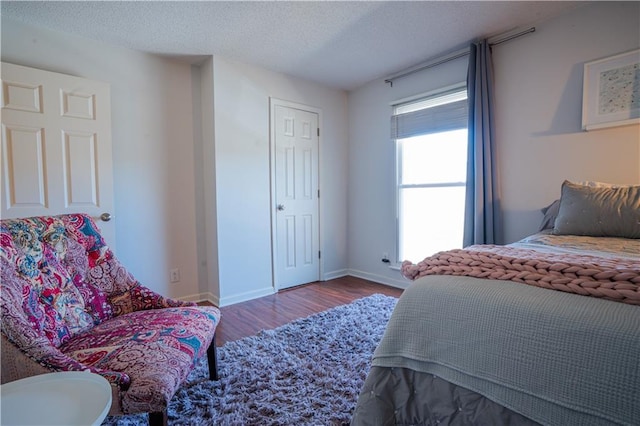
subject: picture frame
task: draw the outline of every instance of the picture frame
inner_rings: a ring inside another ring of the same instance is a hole
[[[640,123],[640,49],[630,51],[605,58],[584,63],[583,90],[582,130],[589,130]]]

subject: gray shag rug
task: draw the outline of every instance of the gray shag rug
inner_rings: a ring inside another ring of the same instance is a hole
[[[290,323],[272,330],[262,331],[256,335],[227,343],[218,349],[219,382],[208,380],[206,359],[201,360],[172,400],[168,408],[169,425],[342,425],[350,422],[358,396],[370,367],[372,355],[381,339],[397,298],[375,294]],[[102,425],[144,425],[149,421],[146,414],[107,417]]]

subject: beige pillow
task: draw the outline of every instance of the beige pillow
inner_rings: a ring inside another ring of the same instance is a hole
[[[640,185],[590,186],[565,181],[562,185],[560,202],[558,214],[554,224],[553,234],[560,235],[575,235],[632,238],[636,239],[640,238]]]

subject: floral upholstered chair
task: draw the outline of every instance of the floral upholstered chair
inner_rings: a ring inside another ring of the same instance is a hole
[[[150,423],[166,423],[166,409],[172,397],[194,367],[196,361],[207,353],[211,379],[217,379],[214,335],[221,316],[216,307],[199,307],[195,304],[166,298],[141,285],[120,263],[106,244],[92,218],[82,214],[65,215],[2,220],[0,231],[0,253],[1,281],[0,304],[2,340],[2,383],[34,375],[58,371],[88,371],[102,375],[111,383],[113,396],[111,415],[148,412]]]

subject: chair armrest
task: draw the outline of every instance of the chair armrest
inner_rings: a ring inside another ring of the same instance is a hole
[[[153,309],[157,309],[174,307],[197,306],[197,304],[193,302],[189,302],[168,298],[159,294],[144,286],[140,285],[132,288],[130,292],[132,300],[132,304],[134,311]]]
[[[110,295],[110,301],[115,317],[136,311],[174,307],[197,306],[197,304],[192,302],[185,302],[165,297],[157,293],[138,283],[126,291],[118,295]]]
[[[116,384],[122,389],[126,389],[130,383],[130,377],[125,374],[98,369],[82,364],[60,351],[43,333],[38,331],[31,323],[24,309],[25,304],[23,300],[23,282],[15,277],[15,271],[4,257],[0,257],[2,288],[0,295],[0,313],[2,321],[0,322],[1,336],[2,381],[14,380],[38,374],[55,371],[83,371],[87,370],[102,375],[112,383]]]
[[[99,263],[89,270],[89,283],[102,290],[108,296],[108,301],[112,308],[114,316],[118,316],[135,311],[170,307],[195,306],[196,304],[192,302],[184,302],[165,297],[142,285],[114,256],[109,259]]]
[[[128,374],[100,369],[85,365],[66,355],[50,343],[46,337],[42,337],[25,342],[14,342],[2,332],[1,347],[2,371],[1,381],[4,383],[35,375],[48,373],[56,371],[89,371],[100,375],[122,390],[126,390],[132,382]],[[20,347],[20,343],[25,344],[27,347]]]

